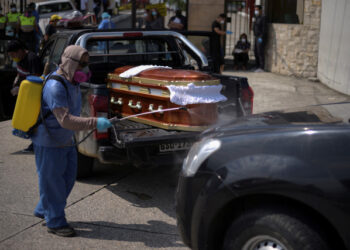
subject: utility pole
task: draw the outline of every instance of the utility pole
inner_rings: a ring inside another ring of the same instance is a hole
[[[131,12],[132,16],[132,28],[136,28],[136,8],[137,8],[136,4],[136,0],[132,0],[131,3],[132,1],[132,14]]]

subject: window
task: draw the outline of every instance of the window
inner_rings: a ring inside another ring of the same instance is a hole
[[[303,24],[304,6],[304,0],[267,0],[266,3],[266,14],[270,22],[275,23]]]
[[[73,10],[73,8],[70,3],[66,2],[61,2],[63,3],[57,3],[42,5],[39,6],[39,14],[45,14],[55,12],[68,11]]]
[[[155,39],[135,39],[127,40],[123,39],[107,40],[90,39],[87,43],[86,48],[89,52],[90,56],[90,61],[93,63],[101,62],[128,63],[154,63],[165,64],[166,62],[173,61],[173,56],[176,51],[171,51],[168,44],[165,40]]]

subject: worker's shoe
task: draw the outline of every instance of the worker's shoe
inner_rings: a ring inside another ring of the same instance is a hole
[[[74,237],[76,234],[75,230],[72,227],[68,226],[63,226],[65,227],[53,228],[48,228],[48,232],[54,234],[58,235],[56,236],[67,237]]]

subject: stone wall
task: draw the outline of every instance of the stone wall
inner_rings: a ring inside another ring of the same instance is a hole
[[[265,70],[286,75],[294,75],[300,77],[316,77],[317,75],[318,54],[321,16],[321,0],[304,0],[304,20],[303,24],[281,24],[275,23],[269,24],[268,39],[265,54],[266,61]]]

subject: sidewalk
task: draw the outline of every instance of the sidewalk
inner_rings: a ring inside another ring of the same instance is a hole
[[[248,81],[254,92],[254,104],[253,113],[259,113],[267,111],[278,110],[287,108],[300,107],[309,105],[329,103],[346,101],[350,101],[350,96],[343,94],[331,89],[320,82],[314,82],[307,79],[301,79],[291,76],[285,76],[268,72],[257,73],[249,71],[234,71],[229,68],[222,73],[222,74],[236,76],[247,77]]]

